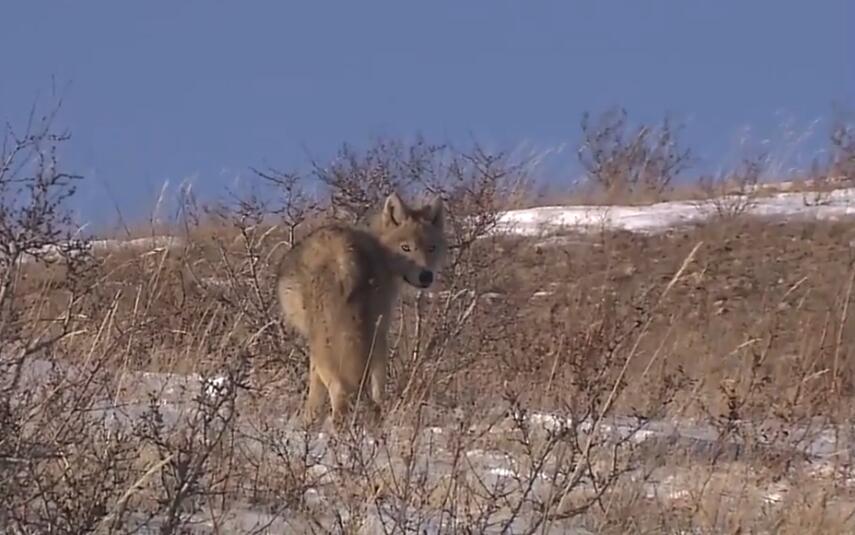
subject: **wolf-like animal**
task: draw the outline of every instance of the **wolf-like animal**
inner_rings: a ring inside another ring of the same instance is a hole
[[[331,401],[332,428],[339,431],[356,398],[372,409],[375,424],[380,421],[386,379],[387,337],[392,309],[402,282],[420,289],[430,288],[447,247],[443,229],[444,210],[440,198],[417,209],[407,205],[395,192],[386,198],[381,212],[375,216],[367,227],[333,224],[317,229],[282,257],[277,270],[277,292],[283,319],[307,340],[309,349],[309,384],[303,412],[304,423],[312,426],[322,414],[327,398]]]

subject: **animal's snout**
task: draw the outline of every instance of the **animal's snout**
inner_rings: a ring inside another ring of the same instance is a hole
[[[426,287],[432,284],[434,277],[432,271],[426,270],[422,270],[419,275],[419,280],[420,284]]]

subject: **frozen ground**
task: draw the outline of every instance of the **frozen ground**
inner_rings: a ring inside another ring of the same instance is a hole
[[[689,500],[699,485],[695,466],[708,466],[712,458],[719,467],[739,466],[742,471],[761,455],[795,456],[808,462],[808,477],[830,481],[848,488],[855,488],[855,475],[851,472],[855,426],[832,426],[821,422],[768,429],[762,423],[738,422],[740,433],[724,435],[715,427],[703,422],[677,419],[642,421],[627,417],[610,417],[594,427],[590,420],[574,423],[568,415],[536,413],[506,415],[488,429],[473,427],[463,434],[473,437],[469,446],[455,451],[450,427],[428,427],[418,430],[410,476],[418,479],[425,488],[439,487],[461,465],[454,455],[463,453],[467,477],[472,478],[487,492],[503,493],[526,492],[531,499],[543,499],[572,472],[574,464],[550,455],[538,466],[514,449],[514,437],[518,437],[520,421],[540,437],[564,431],[584,438],[592,433],[603,451],[619,443],[630,449],[643,448],[647,456],[661,459],[654,468],[639,466],[623,477],[637,482],[645,498],[666,504]],[[350,453],[334,446],[326,434],[310,435],[301,430],[290,415],[272,413],[259,417],[278,432],[273,435],[258,435],[258,419],[238,419],[237,430],[243,450],[259,452],[275,441],[279,449],[305,461],[312,481],[303,491],[303,502],[315,511],[313,521],[325,518],[331,531],[335,533],[336,484],[353,475],[342,471]],[[131,430],[155,399],[166,429],[179,426],[198,413],[197,397],[215,398],[225,384],[225,378],[157,373],[127,374],[122,383],[127,386],[120,402],[104,398],[91,413],[93,425],[102,425],[114,430]],[[230,510],[218,528],[227,532],[241,532],[269,524],[264,533],[308,533],[309,521],[297,510],[273,514],[248,504]],[[373,470],[405,474],[400,445],[416,430],[394,427],[382,441],[368,435],[362,438],[362,447],[373,459]],[[61,368],[41,358],[27,361],[20,374],[22,390],[34,390],[48,375],[74,381],[79,373],[71,368]],[[362,523],[361,533],[383,533],[382,525],[390,527],[404,506],[391,500],[376,500]],[[439,509],[406,510],[413,523],[408,533],[449,533],[448,520]],[[786,479],[757,485],[751,497],[759,506],[781,504],[791,489]],[[507,529],[501,530],[502,512],[495,513],[496,529],[484,533],[522,533],[534,512],[524,510]],[[556,524],[549,533],[589,533],[571,520]],[[194,533],[214,533],[209,516],[200,514]],[[591,492],[593,483],[584,478],[574,493]],[[156,533],[156,521],[146,520],[146,527],[139,533]],[[668,459],[680,457],[674,466]]]

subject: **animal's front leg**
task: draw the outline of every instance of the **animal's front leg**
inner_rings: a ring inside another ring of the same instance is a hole
[[[371,355],[369,367],[370,397],[372,401],[375,425],[379,425],[382,419],[383,405],[385,396],[387,349],[386,342],[377,340],[375,344],[374,350]]]
[[[309,381],[309,386],[304,408],[303,420],[306,425],[312,427],[316,422],[324,409],[328,395],[328,391],[316,369],[315,364],[310,364]]]
[[[329,393],[332,409],[331,420],[333,432],[339,434],[349,426],[348,418],[350,415],[352,392],[345,383],[336,378],[332,378],[327,386]]]

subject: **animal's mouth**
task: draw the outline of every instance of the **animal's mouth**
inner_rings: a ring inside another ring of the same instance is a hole
[[[401,278],[410,285],[416,288],[421,289],[425,289],[429,288],[432,284],[433,283],[428,283],[414,282],[410,281],[408,277],[405,275]]]

